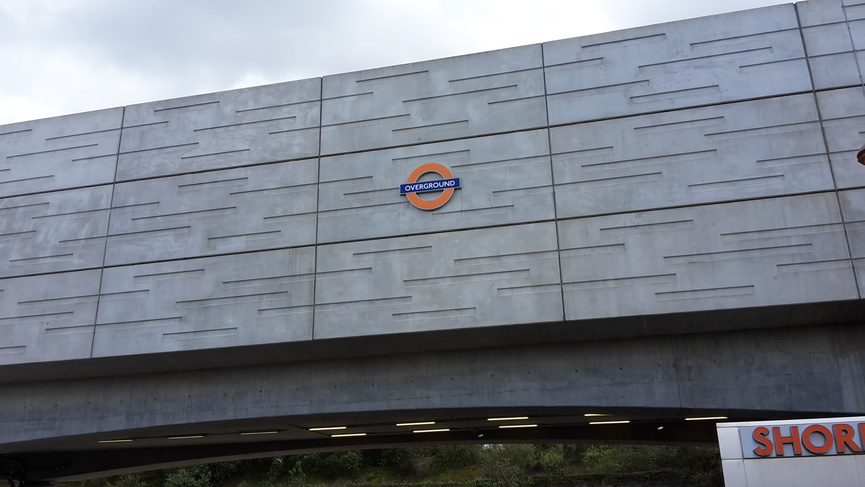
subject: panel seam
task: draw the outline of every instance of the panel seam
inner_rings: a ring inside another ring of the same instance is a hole
[[[812,98],[820,124],[821,135],[834,190],[833,190],[844,234],[854,285],[859,299],[863,298],[852,253],[851,242],[840,197],[840,192],[831,159],[823,112],[818,97],[818,91],[814,81],[814,77],[804,33],[804,27],[801,20],[799,8],[799,4],[795,4],[794,9],[799,27],[799,32],[812,90]],[[850,38],[854,59],[856,59],[855,50],[846,11],[842,3],[842,9]],[[856,65],[859,72],[860,84],[865,90],[865,85],[862,85],[862,78],[861,71],[857,58]]]

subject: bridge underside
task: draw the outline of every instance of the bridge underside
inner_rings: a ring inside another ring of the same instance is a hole
[[[461,332],[458,339],[446,332],[386,336],[341,341],[168,354],[21,366],[3,377],[4,412],[3,431],[0,459],[5,470],[23,468],[25,480],[75,480],[215,460],[318,451],[448,443],[540,442],[615,442],[679,444],[715,444],[714,421],[685,418],[725,416],[732,421],[861,414],[865,411],[865,337],[863,301],[855,301],[580,322],[539,324]],[[343,426],[342,430],[309,431],[313,428]],[[489,421],[498,417],[524,417],[528,419]],[[588,424],[601,421],[630,421],[616,424]],[[414,433],[425,429],[449,429],[441,432]],[[537,425],[523,428],[500,428],[515,425]],[[396,424],[434,422],[404,427]]]

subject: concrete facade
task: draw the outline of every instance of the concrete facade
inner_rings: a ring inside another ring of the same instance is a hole
[[[865,302],[865,167],[855,162],[865,128],[865,7],[850,0],[809,1],[476,54],[0,126],[0,379],[5,384],[140,373],[160,373],[331,358],[358,356],[695,333],[861,323]],[[426,212],[411,206],[397,189],[417,166],[430,162],[446,165],[464,184],[443,208]],[[769,410],[865,412],[865,355],[854,351],[853,361],[833,366],[850,392],[842,405],[782,402],[759,406]],[[0,430],[18,431],[11,443],[53,436],[53,430],[31,430],[0,398]],[[83,428],[60,435],[97,433],[101,426],[88,420]],[[780,379],[790,369],[770,366]],[[721,402],[715,408],[750,409]]]
[[[855,61],[862,53],[854,48],[865,27],[857,5],[812,1],[471,55],[3,126],[2,170],[3,308],[0,363],[9,364],[418,331],[862,299],[864,170],[854,160],[865,103]],[[419,163],[443,163],[467,183],[443,209],[420,212],[394,190]],[[81,344],[58,353],[51,341]]]

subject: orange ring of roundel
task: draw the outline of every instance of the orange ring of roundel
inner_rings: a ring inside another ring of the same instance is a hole
[[[423,210],[433,210],[439,208],[448,202],[454,192],[454,188],[448,188],[443,190],[440,196],[432,200],[427,201],[420,198],[417,193],[407,193],[406,195],[409,201],[416,207]],[[426,163],[415,169],[410,175],[406,183],[407,184],[415,183],[424,174],[431,172],[438,173],[443,179],[452,179],[453,175],[449,169],[442,165],[437,163]]]

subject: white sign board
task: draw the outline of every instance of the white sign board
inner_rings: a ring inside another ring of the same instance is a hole
[[[726,487],[763,487],[782,485],[790,487],[827,485],[838,486],[861,486],[865,484],[865,417],[854,417],[738,423],[719,423],[717,427]]]

